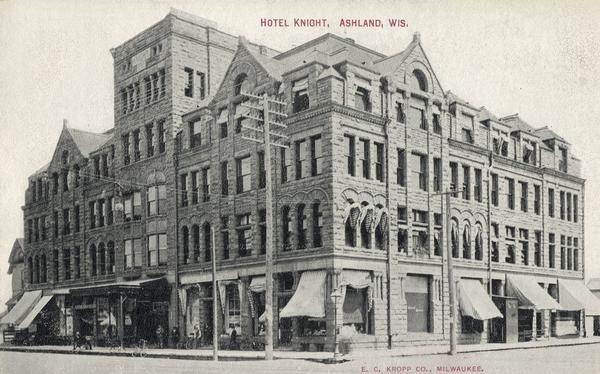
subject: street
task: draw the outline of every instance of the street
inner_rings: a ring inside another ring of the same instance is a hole
[[[20,373],[27,374],[53,373],[68,374],[125,373],[129,374],[178,373],[277,373],[281,372],[302,373],[322,372],[341,373],[442,373],[461,372],[502,374],[507,373],[600,373],[600,345],[596,344],[535,349],[527,349],[461,354],[453,358],[445,355],[401,357],[395,358],[369,358],[336,365],[318,363],[300,360],[279,359],[271,362],[259,361],[245,361],[223,362],[161,359],[59,354],[8,352],[0,352],[0,374]]]

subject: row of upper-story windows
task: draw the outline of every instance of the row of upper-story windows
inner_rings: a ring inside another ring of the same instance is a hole
[[[124,165],[128,165],[132,162],[136,162],[142,159],[142,151],[141,147],[142,139],[142,130],[144,131],[145,143],[145,153],[146,157],[151,157],[155,155],[164,153],[166,149],[166,139],[165,120],[162,119],[157,121],[147,124],[142,128],[139,128],[129,133],[122,135],[123,157],[123,161]]]
[[[124,114],[130,113],[138,109],[143,105],[148,105],[165,96],[166,92],[166,83],[165,70],[161,69],[158,71],[148,75],[141,81],[134,82],[125,87],[120,89],[121,109],[121,113]]]
[[[562,220],[571,221],[577,223],[579,219],[579,209],[578,195],[571,192],[559,191],[559,218]],[[550,217],[556,217],[555,206],[555,188],[548,188],[548,213]]]
[[[198,170],[194,170],[180,175],[181,197],[180,206],[185,207],[191,204],[194,205],[200,202],[206,202],[210,200],[211,191],[210,187],[211,183],[210,174],[210,167],[204,167]]]
[[[373,142],[366,138],[358,138],[354,135],[344,134],[345,164],[345,168],[348,175],[361,177],[367,179],[374,179],[383,182],[385,177],[385,152],[383,143]],[[371,174],[374,166],[374,175]],[[371,147],[371,142],[373,145],[373,150]]]
[[[206,84],[205,73],[201,71],[196,71],[192,68],[188,67],[184,67],[184,74],[185,78],[184,91],[183,89],[184,96],[192,98],[196,96],[201,100],[204,100],[206,97]]]

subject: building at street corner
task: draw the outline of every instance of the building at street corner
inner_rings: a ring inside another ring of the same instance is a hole
[[[477,107],[442,88],[418,35],[399,53],[389,56],[329,33],[281,53],[219,31],[214,23],[174,10],[161,21],[113,50],[115,73],[115,127],[99,135],[65,126],[50,163],[30,177],[25,206],[25,319],[16,327],[24,330],[36,324],[44,336],[72,336],[76,330],[100,342],[143,338],[155,343],[157,326],[183,337],[199,325],[205,338],[211,336],[214,318],[223,336],[235,328],[242,342],[262,341],[264,332],[266,236],[270,230],[274,238],[274,345],[302,350],[332,350],[336,336],[345,349],[378,349],[419,344],[446,344],[450,331],[448,255],[453,257],[457,293],[459,343],[514,342],[558,336],[592,336],[592,317],[600,314],[600,303],[584,285],[584,181],[580,174],[580,163],[567,141],[545,126],[532,126],[517,114],[499,117],[484,107]],[[270,97],[285,103],[277,108],[286,127],[278,130],[285,147],[272,147],[273,206],[265,205],[266,170],[263,145],[249,140],[251,129],[263,125],[246,107],[259,104],[245,93]],[[212,245],[216,253],[218,300],[212,300]],[[266,226],[266,208],[273,210],[273,227]],[[447,205],[445,192],[456,191]],[[331,299],[335,289],[341,297]]]

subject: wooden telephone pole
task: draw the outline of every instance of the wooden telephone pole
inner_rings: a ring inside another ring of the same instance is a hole
[[[263,144],[264,148],[265,184],[266,190],[265,194],[266,214],[266,249],[265,260],[266,264],[265,279],[266,296],[265,301],[265,360],[273,360],[273,240],[273,227],[272,194],[271,146],[288,148],[280,142],[288,137],[284,135],[271,130],[271,125],[280,129],[284,129],[288,127],[279,121],[288,116],[284,113],[285,103],[271,98],[265,93],[261,96],[243,92],[242,94],[250,99],[251,103],[243,103],[242,106],[249,109],[249,113],[245,117],[256,121],[256,127],[242,124],[242,128],[249,131],[253,136],[241,136],[244,139]]]

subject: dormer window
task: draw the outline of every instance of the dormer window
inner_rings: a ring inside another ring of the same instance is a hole
[[[293,107],[294,113],[300,112],[309,108],[308,83],[308,78],[306,77],[301,79],[297,80],[292,83]]]
[[[474,142],[472,132],[470,129],[463,128],[461,132],[461,140],[466,143],[472,144]]]
[[[245,92],[249,91],[248,88],[249,84],[248,79],[246,74],[241,74],[235,79],[234,84],[234,96],[238,96],[239,95],[243,92]]]
[[[355,108],[362,111],[371,112],[371,108],[370,93],[366,88],[361,87],[357,87],[355,94]]]
[[[528,164],[535,165],[536,163],[536,147],[534,143],[525,142],[523,145],[522,154],[522,156],[523,162]]]
[[[568,170],[567,158],[568,152],[567,148],[563,147],[557,147],[559,148],[560,156],[559,163],[558,167],[559,171],[565,172],[569,171]]]

